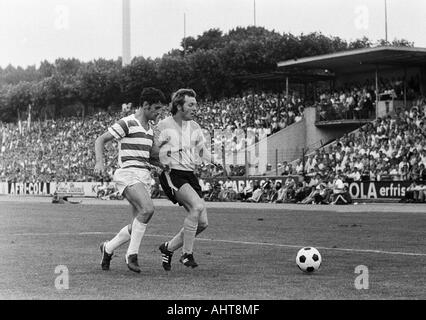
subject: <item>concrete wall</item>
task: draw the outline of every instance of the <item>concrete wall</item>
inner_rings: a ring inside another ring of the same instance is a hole
[[[339,126],[335,125],[321,128],[315,126],[316,115],[316,111],[314,107],[309,107],[304,110],[304,117],[302,121],[295,123],[271,136],[248,148],[250,154],[249,161],[253,166],[249,168],[249,175],[265,174],[273,174],[277,169],[276,164],[285,161],[289,162],[301,158],[303,149],[310,151],[314,150],[344,135],[355,130],[359,127],[357,124],[347,125],[343,124]]]
[[[268,164],[270,164],[273,170],[275,170],[275,163],[286,161],[291,161],[301,156],[306,139],[306,122],[302,120],[299,122],[295,123],[264,139],[259,142],[258,143],[247,148],[248,152],[248,161],[250,164],[248,171],[250,175],[264,174]]]
[[[360,126],[356,124],[349,124],[335,125],[327,127],[319,127],[315,126],[316,112],[315,107],[309,107],[305,109],[304,115],[306,123],[306,136],[305,147],[310,149],[317,148],[334,140],[342,136],[346,133],[350,132],[358,128]]]

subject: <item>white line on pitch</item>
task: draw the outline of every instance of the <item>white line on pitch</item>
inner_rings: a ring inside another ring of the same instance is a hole
[[[426,253],[419,253],[401,252],[389,251],[366,249],[337,248],[329,247],[314,246],[318,249],[340,251],[353,252],[370,253],[374,253],[395,255],[418,256],[426,256]],[[205,241],[218,242],[239,244],[254,245],[258,245],[278,247],[297,248],[301,248],[304,246],[298,245],[291,245],[274,243],[262,242],[241,241],[237,240],[208,239],[206,238],[197,238],[198,241]],[[116,234],[113,232],[82,232],[78,233],[26,233],[6,234],[2,234],[9,236],[69,236],[96,235],[111,235]],[[161,235],[147,234],[144,236],[150,237],[154,237],[169,238],[175,235]]]

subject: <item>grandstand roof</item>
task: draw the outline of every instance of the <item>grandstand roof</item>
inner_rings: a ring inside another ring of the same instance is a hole
[[[244,80],[284,80],[288,77],[290,81],[294,82],[298,82],[318,80],[325,80],[330,78],[334,76],[332,73],[316,72],[314,73],[309,71],[305,72],[300,72],[296,73],[292,72],[279,72],[275,71],[277,72],[263,73],[236,76],[235,79]]]
[[[390,68],[417,67],[422,65],[426,66],[426,48],[383,46],[385,47],[376,47],[351,50],[329,54],[315,56],[278,62],[277,65],[280,69],[286,72],[292,72],[305,70],[311,70],[320,69],[327,70],[336,74],[352,73],[357,72],[367,72],[374,71],[377,65],[381,69]]]

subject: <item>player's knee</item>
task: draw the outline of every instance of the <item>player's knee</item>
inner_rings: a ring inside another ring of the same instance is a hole
[[[143,212],[144,216],[151,217],[152,217],[152,216],[154,213],[154,207],[147,207],[149,208],[144,208]]]
[[[204,211],[205,207],[203,203],[202,202],[198,202],[191,206],[192,211],[198,216]]]
[[[208,227],[208,223],[206,222],[199,222],[197,229],[196,234],[198,234],[202,232]]]
[[[146,207],[142,208],[138,213],[137,218],[140,222],[145,223],[149,222],[154,213],[154,207]]]

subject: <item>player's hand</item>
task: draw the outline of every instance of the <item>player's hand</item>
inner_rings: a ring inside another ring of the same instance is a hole
[[[104,165],[105,164],[97,162],[94,169],[94,173],[98,175],[102,175],[104,172]]]
[[[170,138],[172,137],[168,136],[164,138],[166,139],[160,142],[159,143],[159,148],[160,148],[166,144],[172,139]]]
[[[168,166],[163,165],[161,162],[156,162],[155,166],[157,167],[162,171],[166,171],[168,170]]]
[[[216,167],[216,168],[220,168],[220,164],[213,162],[210,163]]]

